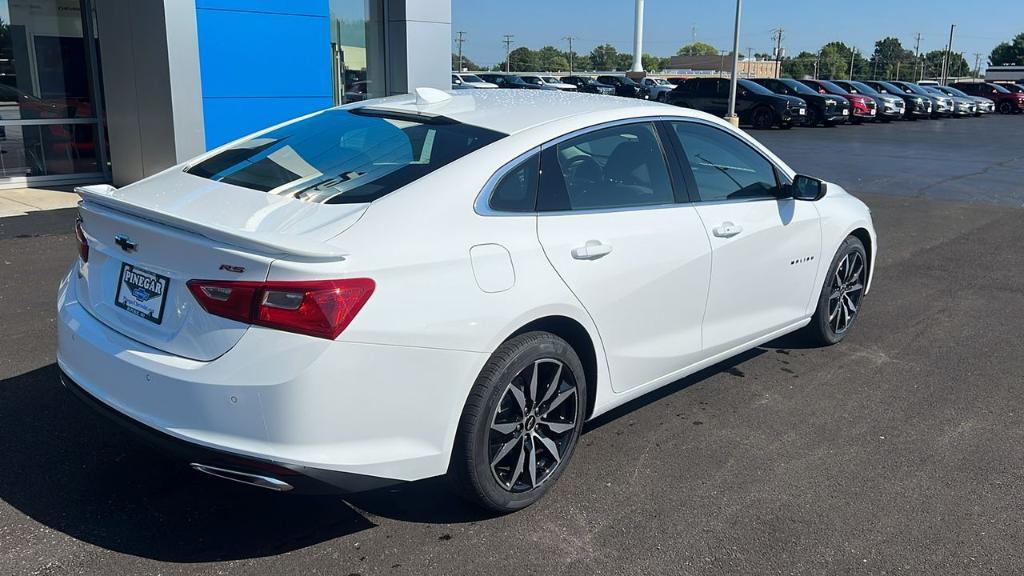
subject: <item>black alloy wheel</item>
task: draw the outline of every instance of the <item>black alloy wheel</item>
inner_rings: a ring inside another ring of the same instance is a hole
[[[484,508],[501,514],[525,508],[540,499],[558,479],[570,460],[582,429],[587,403],[587,392],[582,364],[573,348],[558,336],[544,332],[530,332],[508,340],[494,352],[478,378],[465,405],[452,455],[449,473],[460,494]]]
[[[866,252],[862,242],[854,236],[849,236],[842,244],[834,257],[820,294],[816,310],[809,324],[805,329],[805,335],[814,343],[820,345],[830,345],[840,342],[850,330],[860,311],[867,283],[868,263]]]
[[[775,114],[768,108],[762,107],[755,110],[752,116],[752,126],[756,129],[763,130],[770,129],[775,123]]]

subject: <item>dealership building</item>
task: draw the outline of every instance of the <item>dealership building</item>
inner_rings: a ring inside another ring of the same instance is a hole
[[[450,87],[451,0],[0,0],[0,188],[109,181],[122,186],[251,132],[317,110],[362,99],[405,92],[416,86]]]

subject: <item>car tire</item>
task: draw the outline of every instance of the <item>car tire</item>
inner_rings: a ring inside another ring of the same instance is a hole
[[[582,430],[587,404],[587,390],[584,371],[578,355],[566,341],[548,332],[529,332],[507,340],[492,354],[479,375],[468,397],[459,423],[449,468],[449,477],[460,495],[484,509],[498,513],[508,513],[527,507],[541,498],[558,479],[569,463]]]
[[[1005,101],[1000,103],[999,103],[998,107],[999,113],[1004,114],[1011,114],[1013,111],[1013,107],[1009,101]]]
[[[868,263],[865,247],[859,238],[851,235],[846,238],[835,254],[820,292],[816,309],[810,323],[804,329],[804,335],[809,343],[820,346],[828,346],[838,343],[848,334],[856,319],[863,301],[864,291],[867,285]]]
[[[664,92],[657,94],[656,101],[659,102],[664,103],[666,100],[666,94]]]
[[[821,118],[818,112],[814,108],[808,107],[807,111],[807,115],[806,126],[810,127],[814,127],[818,126],[821,122]]]
[[[762,107],[753,111],[751,117],[751,121],[753,128],[761,130],[770,129],[776,122],[775,115],[772,110],[766,107]]]

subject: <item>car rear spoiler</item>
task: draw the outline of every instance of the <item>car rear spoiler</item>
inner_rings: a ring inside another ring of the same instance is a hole
[[[280,235],[257,234],[243,230],[233,230],[183,219],[168,213],[139,206],[114,195],[118,188],[107,184],[99,184],[74,188],[84,202],[97,204],[103,207],[200,235],[215,241],[273,257],[287,257],[317,261],[331,261],[342,260],[348,255],[332,246],[319,242],[304,242],[293,237]]]

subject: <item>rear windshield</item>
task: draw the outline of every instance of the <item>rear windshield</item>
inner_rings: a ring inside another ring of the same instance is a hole
[[[346,204],[371,202],[503,137],[501,133],[459,123],[443,117],[425,117],[365,109],[332,109],[236,144],[188,168],[186,172],[203,178],[317,203]]]

